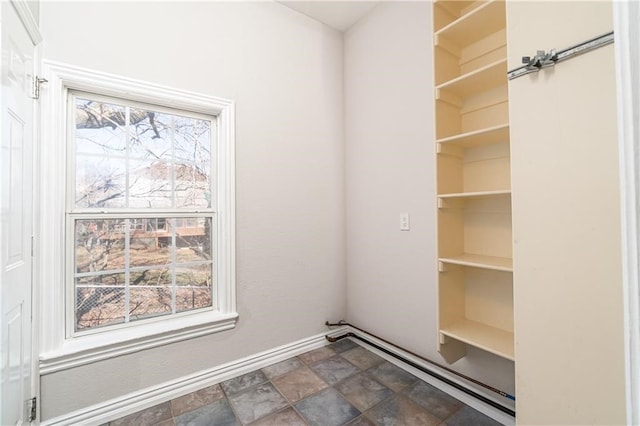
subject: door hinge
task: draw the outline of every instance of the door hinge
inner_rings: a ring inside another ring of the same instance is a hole
[[[47,81],[49,80],[37,76],[33,76],[32,79],[32,98],[36,100],[38,100],[40,96],[40,90],[41,84],[49,82]]]
[[[28,422],[32,422],[36,420],[37,412],[37,399],[38,398],[34,397],[32,399],[28,400],[28,413],[29,415]]]

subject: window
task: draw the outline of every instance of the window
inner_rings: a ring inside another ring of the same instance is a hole
[[[227,101],[47,62],[50,96],[45,107],[42,152],[43,163],[41,204],[51,208],[51,213],[40,217],[41,253],[54,252],[61,239],[65,261],[43,258],[40,275],[43,285],[40,298],[53,301],[52,307],[44,303],[41,371],[47,372],[145,348],[233,327],[237,316],[235,312],[233,190],[233,104]],[[42,277],[60,278],[45,281]]]
[[[77,333],[201,309],[212,309],[215,305],[212,228],[215,223],[215,211],[212,207],[214,134],[215,117],[146,105],[124,100],[71,91],[68,95],[68,148],[70,152],[69,175],[74,190],[67,193],[69,225],[67,241],[74,243],[69,252],[73,258],[73,302],[68,305],[74,308],[68,316],[74,322],[67,332]]]

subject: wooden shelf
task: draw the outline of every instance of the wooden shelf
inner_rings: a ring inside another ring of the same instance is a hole
[[[441,334],[479,348],[494,354],[513,361],[514,359],[514,334],[509,332],[474,321],[464,319],[444,327],[440,331]]]
[[[465,1],[459,0],[460,1],[442,0],[434,0],[434,4],[457,18],[459,18],[462,14],[464,9],[465,9],[472,5],[474,2],[473,0],[469,1]]]
[[[451,136],[444,138],[438,139],[436,143],[451,145],[455,145],[464,148],[470,148],[504,142],[509,140],[509,123],[500,125],[461,134]]]
[[[494,199],[505,197],[511,197],[511,190],[493,190],[491,191],[465,192],[459,193],[447,193],[438,195],[438,209],[447,208],[465,208],[465,200]]]
[[[491,256],[464,253],[459,255],[443,257],[438,259],[439,262],[446,263],[492,270],[508,272],[513,272],[513,261],[511,258],[507,258]]]
[[[507,60],[505,58],[487,65],[474,71],[451,80],[437,86],[436,91],[438,100],[441,90],[462,98],[472,96],[478,93],[486,91],[498,86],[507,84]]]
[[[494,191],[486,191],[472,192],[460,193],[442,194],[438,195],[438,198],[443,199],[459,199],[482,198],[487,198],[503,196],[511,196],[511,190],[496,190]]]
[[[464,47],[477,41],[504,28],[506,19],[505,3],[501,0],[492,0],[462,16],[435,33],[435,42],[436,46],[442,46],[450,50],[449,44],[453,44],[460,48]]]

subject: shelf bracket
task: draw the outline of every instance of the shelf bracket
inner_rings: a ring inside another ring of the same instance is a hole
[[[450,92],[445,89],[436,88],[436,93],[435,97],[437,101],[444,102],[453,106],[457,108],[461,108],[465,105],[461,98],[457,95]]]
[[[434,42],[435,46],[443,49],[448,52],[452,55],[458,58],[462,57],[461,49],[457,47],[454,43],[452,43],[445,38],[444,38],[439,35],[435,35]]]
[[[464,154],[463,148],[446,144],[440,143],[436,143],[436,154],[447,155],[462,158]]]
[[[442,333],[439,333],[439,341],[440,345],[445,345],[448,341],[448,337]]]

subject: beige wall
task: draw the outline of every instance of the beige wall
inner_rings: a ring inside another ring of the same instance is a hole
[[[348,321],[429,358],[445,363],[437,351],[436,247],[435,230],[435,148],[433,124],[433,99],[431,6],[429,2],[387,2],[381,4],[345,34],[345,114],[347,267]],[[451,366],[456,369],[508,392],[514,391],[514,363],[470,347],[467,356]],[[399,231],[399,215],[403,211],[411,214],[411,231]]]
[[[323,332],[325,320],[341,319],[345,314],[344,183],[342,87],[342,34],[274,2],[141,2],[41,2],[41,20],[45,58],[236,101],[237,169],[237,261],[239,322],[237,329],[43,376],[42,381],[42,419],[46,419],[96,403]]]
[[[518,423],[525,425],[597,424],[625,424],[625,394],[618,159],[616,132],[616,100],[614,47],[611,45],[559,64],[552,68],[511,81],[509,86],[511,125],[515,292],[516,380]],[[508,7],[509,69],[519,66],[520,56],[533,54],[538,49],[565,48],[610,31],[613,27],[610,2],[574,2],[509,2]]]

